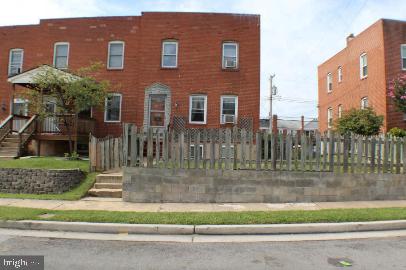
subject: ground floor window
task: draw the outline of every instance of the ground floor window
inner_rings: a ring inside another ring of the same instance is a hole
[[[234,123],[236,122],[238,107],[238,100],[237,96],[222,96],[221,99],[221,114],[220,123],[223,124],[230,123]]]
[[[207,108],[207,96],[203,95],[192,95],[194,96],[190,96],[189,107],[189,122],[195,124],[206,124]]]
[[[194,145],[190,145],[190,159],[194,159],[195,157],[195,145],[193,144]],[[198,150],[198,154],[200,159],[203,159],[203,154],[204,148],[203,150],[203,145],[198,145],[199,149]]]
[[[121,111],[122,95],[117,93],[113,93],[115,94],[111,94],[106,98],[105,105],[105,122],[120,122],[121,120]]]
[[[27,116],[28,114],[28,101],[24,99],[16,98],[18,99],[14,99],[13,110],[13,114],[16,115],[20,115]]]

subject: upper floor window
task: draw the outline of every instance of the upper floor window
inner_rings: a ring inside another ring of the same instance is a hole
[[[368,54],[364,53],[360,55],[360,78],[362,79],[367,77],[368,75],[368,68],[367,55]]]
[[[342,69],[341,65],[339,68],[338,66],[338,82],[341,83],[343,78]]]
[[[333,83],[332,85],[333,80],[332,73],[328,73],[327,76],[327,91],[330,92],[333,90]]]
[[[328,128],[331,128],[333,123],[333,110],[330,106],[330,108],[328,108],[327,113],[327,124]]]
[[[361,100],[361,109],[364,109],[368,107],[368,97],[363,97]]]
[[[238,110],[238,97],[236,96],[221,96],[221,116],[220,123],[223,124],[231,123],[235,123],[236,121]]]
[[[108,63],[107,68],[110,69],[123,69],[124,63],[124,42],[122,41],[110,41],[108,45]]]
[[[55,68],[62,69],[66,69],[68,68],[69,48],[69,43],[65,42],[56,42],[54,46],[54,64]]]
[[[402,69],[405,70],[406,70],[406,44],[402,44],[401,47],[401,53]]]
[[[162,46],[162,60],[161,67],[166,68],[177,68],[178,64],[178,42],[176,41],[163,41]]]
[[[342,105],[340,105],[342,104],[338,105],[338,118],[341,118],[342,116]]]
[[[8,75],[11,76],[18,74],[22,72],[23,58],[24,50],[22,49],[11,49],[10,52],[9,58],[9,62]]]
[[[223,69],[234,69],[238,68],[238,43],[234,42],[224,42],[222,52],[223,50],[222,65]]]
[[[118,93],[113,93],[108,96],[105,101],[105,122],[120,122],[121,120],[121,111],[122,95]]]
[[[207,108],[207,96],[205,95],[192,95],[194,96],[190,96],[189,105],[189,122],[193,124],[206,124]]]

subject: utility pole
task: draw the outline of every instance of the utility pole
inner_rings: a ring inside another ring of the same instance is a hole
[[[273,85],[273,80],[275,76],[275,74],[271,75],[270,75],[269,81],[270,79],[270,104],[269,121],[269,132],[272,132],[272,124],[273,118],[272,120],[273,114],[272,107],[273,99],[273,95],[276,95],[277,91],[277,87]]]

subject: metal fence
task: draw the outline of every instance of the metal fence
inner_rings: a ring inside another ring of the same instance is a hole
[[[90,136],[90,157],[92,170],[103,171],[125,166],[142,167],[197,169],[252,170],[309,171],[327,171],[341,173],[406,173],[406,140],[401,138],[394,138],[386,136],[376,136],[368,137],[353,135],[342,135],[331,132],[327,134],[272,134],[263,131],[253,132],[238,128],[228,129],[187,129],[181,132],[171,131],[158,131],[152,128],[146,130],[138,128],[131,124],[124,124],[123,136],[119,138],[106,138],[100,139]]]

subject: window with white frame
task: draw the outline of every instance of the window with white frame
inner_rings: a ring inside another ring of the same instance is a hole
[[[342,66],[338,67],[338,82],[341,83],[343,78],[342,67],[340,67]]]
[[[124,42],[122,41],[110,41],[108,45],[108,63],[107,68],[110,69],[123,69],[124,65]]]
[[[28,114],[28,100],[19,98],[15,98],[17,99],[14,99],[13,108],[13,114],[16,115],[20,115],[27,116]]]
[[[190,96],[189,105],[189,123],[196,124],[206,124],[207,108],[207,96],[205,95],[192,95],[194,96]]]
[[[193,144],[191,145],[190,146],[190,159],[194,159],[195,157],[195,145]],[[198,145],[198,151],[199,159],[203,159],[203,152],[204,150],[203,145]]]
[[[405,70],[406,70],[406,44],[402,44],[401,47],[401,53],[402,69]]]
[[[69,43],[65,42],[56,42],[54,46],[54,67],[60,69],[66,69],[68,68],[69,48]]]
[[[166,68],[177,68],[178,64],[178,42],[172,40],[162,41],[162,60],[161,67]]]
[[[121,111],[122,95],[118,93],[112,93],[114,94],[109,94],[105,101],[105,122],[120,122],[121,120]]]
[[[361,100],[361,109],[364,109],[368,107],[368,97],[363,97]]]
[[[333,110],[330,106],[330,108],[328,108],[327,113],[327,124],[328,128],[331,128],[333,123]]]
[[[221,106],[220,110],[221,110],[220,122],[221,124],[234,123],[236,122],[238,111],[238,97],[236,96],[221,96]]]
[[[225,42],[223,43],[222,54],[223,54],[222,61],[222,65],[223,69],[237,69],[238,67],[238,43],[234,42]]]
[[[332,73],[328,73],[327,76],[327,91],[330,92],[333,90],[333,83],[332,85],[333,80]]]
[[[338,104],[338,118],[341,118],[342,116],[342,109],[343,111],[342,107],[344,107],[340,104],[339,106]]]
[[[364,53],[360,55],[360,78],[362,79],[367,77],[368,75],[368,66],[367,55],[368,54]]]
[[[22,72],[23,58],[24,50],[22,49],[11,49],[10,52],[9,58],[9,62],[8,75],[11,76],[18,74]]]

